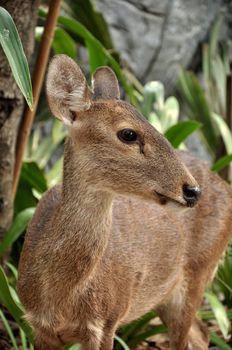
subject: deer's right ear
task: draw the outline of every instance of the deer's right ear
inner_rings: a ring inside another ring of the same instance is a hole
[[[62,120],[66,124],[71,125],[73,121],[74,112],[81,112],[89,109],[91,104],[91,92],[88,86],[85,78],[80,68],[72,59],[65,55],[57,55],[52,60],[49,66],[48,70],[46,87],[48,102],[53,115]]]

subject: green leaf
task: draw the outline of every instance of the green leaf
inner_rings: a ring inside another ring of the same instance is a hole
[[[230,323],[226,313],[225,309],[223,305],[219,300],[216,295],[211,292],[205,292],[205,296],[211,307],[219,326],[222,333],[225,338],[228,334],[230,326]]]
[[[20,348],[18,348],[16,339],[13,333],[9,323],[1,309],[0,310],[0,319],[1,319],[4,326],[8,334],[14,349],[14,350],[18,350]]]
[[[20,38],[16,27],[12,18],[8,12],[2,7],[0,7],[0,42],[4,51],[6,55],[14,77],[16,82],[25,98],[31,110],[33,106],[33,97],[30,73],[27,61]]]
[[[144,100],[141,106],[141,110],[144,116],[148,119],[151,112],[154,111],[156,112],[158,109],[158,111],[163,108],[164,104],[164,87],[162,83],[158,81],[153,81],[146,83],[143,90],[143,94]]]
[[[232,162],[232,154],[228,154],[230,155],[227,155],[221,158],[216,162],[214,164],[211,168],[212,171],[218,172],[227,166]]]
[[[47,186],[46,179],[43,172],[35,162],[24,162],[22,167],[21,174],[21,178],[22,180],[27,182],[33,188],[42,193],[46,191],[47,190]]]
[[[61,182],[62,181],[63,167],[63,156],[61,156],[55,163],[52,168],[48,171],[46,175],[47,181],[49,185],[49,187],[51,187]]]
[[[117,335],[114,336],[114,337],[117,341],[122,346],[124,350],[130,350],[130,349],[127,344],[126,344],[122,338]]]
[[[108,49],[112,50],[113,46],[107,24],[101,12],[96,11],[94,4],[91,0],[65,0],[62,5],[64,9],[70,15],[84,25],[103,45]],[[68,7],[64,5],[68,5]]]
[[[80,345],[78,344],[73,344],[73,345],[65,347],[65,350],[79,350],[80,349]]]
[[[189,117],[196,120],[202,124],[201,130],[207,143],[209,150],[215,154],[217,149],[218,141],[218,137],[212,117],[209,106],[202,88],[194,73],[190,72],[187,72],[182,69],[180,72],[179,79],[177,85],[182,97],[187,105],[187,112]]]
[[[19,330],[22,347],[22,350],[26,350],[28,349],[27,344],[26,334],[25,334],[21,328]]]
[[[179,122],[179,123],[173,126],[166,131],[165,134],[166,137],[173,146],[173,147],[177,148],[182,142],[184,142],[187,137],[195,131],[201,127],[201,124],[195,121],[182,121],[184,122]]]
[[[199,312],[198,310],[198,314],[201,319],[207,321],[214,320],[215,318],[215,316],[213,312],[211,311],[200,310]],[[228,319],[231,320],[232,320],[232,310],[230,310],[226,312],[227,314]]]
[[[223,16],[220,15],[215,22],[211,31],[210,36],[210,44],[209,42],[210,56],[213,58],[217,54],[219,39],[220,34],[223,22]]]
[[[228,154],[231,154],[232,152],[232,135],[230,130],[228,126],[222,117],[215,113],[212,113],[212,117],[220,133],[222,138],[225,145],[226,150]]]
[[[27,208],[18,214],[15,219],[11,227],[4,237],[3,241],[1,242],[0,249],[0,257],[4,254],[8,247],[10,247],[20,236],[25,230],[35,211],[35,208]]]
[[[216,345],[222,350],[232,350],[232,347],[225,343],[225,341],[219,337],[216,333],[212,332],[210,335],[210,339],[212,343]]]
[[[136,320],[125,326],[120,328],[120,334],[121,338],[125,341],[127,341],[127,339],[131,337],[132,338],[139,332],[141,332],[148,323],[157,316],[156,312],[154,311],[150,311],[137,320]]]
[[[89,61],[90,69],[91,73],[95,72],[96,69],[101,66],[106,66],[108,63],[108,61],[105,55],[101,52],[99,52],[98,48],[95,44],[88,41],[86,41],[86,45],[88,50]]]
[[[145,340],[149,337],[154,336],[152,335],[167,333],[167,328],[163,325],[158,325],[160,326],[155,326],[141,334],[139,334],[136,336],[130,339],[128,342],[131,347],[133,347],[138,344],[139,344]]]
[[[7,308],[11,315],[15,320],[18,324],[24,331],[27,335],[28,339],[32,342],[32,334],[31,330],[29,326],[23,319],[23,309],[18,305],[16,303],[13,298],[11,294],[9,285],[5,274],[4,271],[0,265],[0,303],[1,303]]]
[[[163,110],[161,114],[161,121],[164,132],[169,128],[173,126],[178,122],[179,112],[179,104],[176,98],[172,96],[168,98],[167,98],[164,104]]]
[[[66,31],[61,28],[56,28],[55,33],[53,40],[52,47],[56,54],[65,54],[74,59],[76,58],[77,53],[77,49],[75,41],[74,41]]]

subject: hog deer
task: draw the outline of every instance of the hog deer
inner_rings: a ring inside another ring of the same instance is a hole
[[[106,67],[99,68],[93,76],[92,91],[88,86],[84,76],[77,64],[65,55],[57,55],[50,63],[47,79],[47,96],[52,113],[67,125],[69,133],[65,146],[63,183],[50,189],[40,201],[27,233],[20,261],[18,289],[21,300],[25,308],[25,317],[34,329],[36,350],[58,350],[71,343],[80,343],[83,350],[112,350],[115,331],[119,326],[135,319],[152,309],[156,309],[162,321],[168,328],[171,350],[208,350],[208,338],[206,328],[195,316],[207,284],[211,279],[228,241],[232,228],[232,190],[217,176],[209,171],[207,165],[187,153],[175,151],[164,137],[148,123],[142,115],[128,103],[120,100],[118,82],[112,70]]]

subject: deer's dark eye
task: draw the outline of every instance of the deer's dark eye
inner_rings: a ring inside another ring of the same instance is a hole
[[[120,130],[117,134],[118,137],[122,142],[131,143],[135,142],[137,139],[137,134],[134,130],[127,128],[126,129]]]

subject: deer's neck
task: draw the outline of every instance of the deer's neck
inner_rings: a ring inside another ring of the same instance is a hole
[[[96,188],[88,183],[86,171],[82,165],[81,159],[73,152],[71,140],[70,139],[65,148],[64,174],[63,183],[63,187],[61,203],[59,215],[59,224],[57,249],[59,250],[60,260],[64,262],[63,269],[66,269],[65,273],[69,274],[70,278],[80,283],[84,281],[94,273],[94,271],[102,257],[107,244],[110,231],[111,221],[112,195],[108,192]]]

